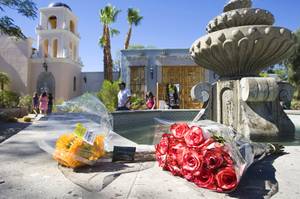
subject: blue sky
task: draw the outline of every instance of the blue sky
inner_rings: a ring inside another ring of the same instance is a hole
[[[227,0],[110,0],[62,0],[61,2],[68,4],[79,19],[79,32],[81,36],[80,49],[80,55],[84,64],[83,71],[103,71],[102,51],[98,44],[98,40],[102,30],[102,27],[99,20],[99,10],[109,3],[122,10],[116,23],[111,26],[117,29],[122,33],[112,39],[112,54],[115,58],[118,50],[122,49],[124,45],[124,41],[128,28],[128,24],[126,20],[127,10],[130,7],[139,9],[142,16],[144,16],[140,26],[134,27],[131,44],[151,45],[160,48],[189,48],[193,41],[205,34],[205,28],[209,20],[220,14]],[[300,28],[300,0],[253,0],[253,7],[269,10],[276,18],[275,26],[282,26],[294,31]],[[38,23],[38,18],[34,20],[27,19],[10,10],[6,10],[6,14],[15,19],[15,23],[21,27],[25,35],[36,39],[35,28]],[[53,1],[49,0],[36,0],[37,7],[46,7]]]

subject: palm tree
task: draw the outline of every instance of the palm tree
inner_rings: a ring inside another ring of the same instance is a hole
[[[10,81],[10,80],[7,74],[3,72],[0,72],[0,87],[2,92],[4,90],[4,86],[8,84]]]
[[[103,49],[103,53],[104,59],[103,57],[104,67],[104,79],[111,81],[113,81],[112,71],[113,67],[113,62],[111,54],[111,49],[110,36],[115,36],[113,35],[119,34],[119,31],[110,27],[109,25],[110,25],[116,21],[117,15],[121,12],[117,8],[109,4],[100,10],[100,20],[103,25],[103,32],[99,42],[101,46]]]
[[[125,44],[124,48],[127,49],[128,49],[131,37],[132,31],[132,25],[138,26],[143,18],[143,17],[139,15],[139,10],[131,8],[129,8],[128,11],[127,20],[129,24],[129,30],[126,37]]]

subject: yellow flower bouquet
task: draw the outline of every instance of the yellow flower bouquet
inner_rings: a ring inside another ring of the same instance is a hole
[[[72,168],[77,168],[89,164],[94,161],[104,156],[105,155],[104,144],[104,139],[105,139],[104,135],[95,135],[87,130],[81,123],[76,125],[74,132],[62,135],[57,139],[54,152],[52,157],[60,164]]]

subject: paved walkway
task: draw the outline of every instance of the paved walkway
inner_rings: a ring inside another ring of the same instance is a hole
[[[216,193],[203,189],[199,189],[182,179],[173,176],[168,173],[161,170],[156,163],[152,162],[140,164],[118,164],[104,163],[91,169],[82,169],[75,172],[69,169],[58,166],[48,153],[42,150],[39,146],[43,146],[44,140],[52,140],[60,134],[66,132],[70,132],[74,127],[77,122],[81,122],[93,128],[98,128],[96,124],[78,115],[74,115],[67,117],[59,115],[41,119],[14,136],[0,144],[0,199],[12,198],[14,199],[23,198],[114,198],[118,199],[129,198],[133,199],[138,198],[172,198],[176,199],[191,198],[262,198],[269,195],[275,195],[271,198],[300,198],[300,192],[297,183],[300,177],[300,146],[292,146],[286,147],[287,154],[279,157],[270,157],[250,168],[246,175],[241,181],[240,186],[236,192],[229,195]],[[135,145],[132,142],[114,134],[111,140],[112,143],[118,145]]]

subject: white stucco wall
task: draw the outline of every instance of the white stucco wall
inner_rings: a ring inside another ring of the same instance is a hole
[[[16,40],[15,38],[6,36],[0,36],[0,71],[7,73],[11,81],[9,88],[11,90],[19,93],[23,95],[28,93],[30,88],[29,79],[30,72],[29,65],[29,58],[32,52],[32,43],[31,39],[21,40]]]
[[[80,95],[82,93],[81,88],[81,68],[71,63],[67,63],[62,59],[55,59],[57,60],[53,60],[46,62],[48,66],[48,72],[52,73],[55,79],[55,94],[54,94],[56,99],[62,99],[67,100]],[[43,64],[43,60],[39,61],[41,62],[35,60],[31,65],[32,70],[31,71],[31,82],[32,86],[31,93],[36,92],[37,90],[37,84],[38,78],[41,73],[45,71],[45,70],[42,65]],[[74,92],[73,87],[73,80],[75,76],[76,78],[76,89]]]
[[[82,80],[81,78],[82,84],[81,82],[82,88],[82,92],[98,92],[101,88],[102,84],[104,80],[104,72],[82,72]],[[118,72],[114,72],[113,75],[113,79],[116,80],[119,78],[119,74]],[[86,77],[86,82],[84,81],[84,77]]]

